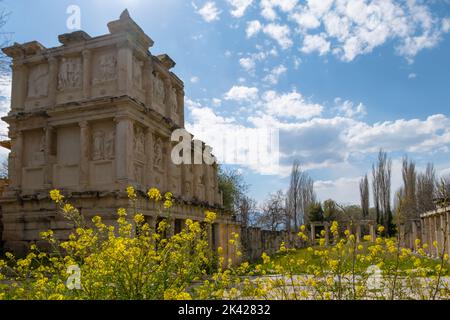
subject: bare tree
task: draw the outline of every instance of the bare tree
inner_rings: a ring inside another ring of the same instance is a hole
[[[435,209],[434,198],[436,194],[437,186],[437,182],[436,173],[433,163],[428,163],[425,173],[419,173],[417,176],[417,207],[419,214],[427,212]]]
[[[11,41],[11,37],[12,33],[8,32],[5,32],[3,29],[7,22],[10,12],[5,9],[4,7],[0,7],[0,47],[2,48],[8,45]],[[9,74],[9,71],[10,72],[8,64],[10,60],[9,59],[1,50],[0,53],[0,75]],[[2,1],[0,0],[0,4]]]
[[[378,159],[377,163],[373,165],[372,171],[373,177],[373,184],[374,202],[375,206],[377,223],[384,226],[387,233],[392,234],[393,233],[392,222],[391,197],[391,184],[392,164],[392,160],[387,158],[387,153],[381,149],[378,155]]]
[[[310,176],[306,172],[301,169],[299,161],[295,160],[291,172],[290,184],[286,199],[286,229],[291,232],[293,227],[294,231],[298,231],[300,225],[306,223],[308,220],[307,209],[311,203],[315,202],[316,198],[314,190],[314,182]]]
[[[256,201],[253,199],[247,196],[242,196],[239,201],[238,206],[238,213],[239,211],[238,217],[240,221],[242,227],[246,228],[247,227],[251,226],[254,222],[254,217],[253,217],[256,211]]]
[[[408,157],[404,156],[402,164],[402,169],[403,185],[402,194],[397,195],[402,197],[402,212],[406,219],[414,219],[418,217],[417,202],[416,186],[417,180],[417,175],[415,165],[413,161],[408,160]]]
[[[369,214],[370,205],[369,192],[369,183],[367,174],[361,179],[360,184],[360,191],[361,203],[362,215],[365,219]]]
[[[4,159],[4,160],[0,162],[0,179],[8,179],[8,159]]]
[[[286,203],[284,192],[280,191],[270,195],[269,199],[265,202],[262,208],[262,211],[257,218],[257,225],[262,228],[267,230],[276,231],[281,229],[285,223],[286,211],[285,203]]]

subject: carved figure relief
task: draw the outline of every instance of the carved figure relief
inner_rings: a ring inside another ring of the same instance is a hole
[[[62,91],[68,89],[74,89],[81,88],[82,84],[82,65],[81,58],[62,58],[58,75],[58,90]]]
[[[48,87],[49,73],[48,66],[44,64],[36,66],[30,70],[28,82],[28,97],[33,98],[46,97],[48,94]]]
[[[93,138],[93,145],[92,160],[96,161],[101,160],[105,159],[104,158],[105,152],[104,154],[105,148],[105,135],[103,131],[98,131],[94,133]]]
[[[36,167],[45,165],[45,149],[46,145],[45,140],[45,136],[44,134],[41,138],[38,151],[36,151],[33,155],[32,162],[32,166]]]
[[[205,181],[204,180],[204,175],[202,174],[197,176],[197,181],[196,181],[198,186],[203,186]]]
[[[134,146],[135,153],[139,154],[140,155],[144,155],[145,151],[145,135],[143,129],[140,127],[138,125],[135,129]]]
[[[154,157],[153,162],[155,167],[158,168],[162,169],[162,141],[160,137],[156,138],[154,146]]]
[[[105,158],[110,160],[115,158],[115,132],[113,131],[111,131],[106,135],[104,149],[105,154]]]
[[[135,165],[134,170],[135,181],[139,183],[142,183],[143,179],[143,171],[142,167],[138,166],[136,166]]]
[[[143,85],[142,84],[142,70],[143,62],[135,58],[133,60],[133,81],[135,85],[138,89],[142,89]]]
[[[185,182],[184,185],[184,191],[186,195],[190,195],[191,193],[191,183],[189,182]]]
[[[165,96],[165,92],[164,83],[161,78],[160,78],[156,75],[157,76],[153,76],[153,89],[154,87],[153,94],[153,101],[158,104],[161,105],[163,105]]]
[[[97,77],[93,80],[94,84],[97,84],[110,81],[116,79],[117,75],[117,60],[114,54],[105,54],[99,57],[99,69]]]
[[[176,89],[172,87],[170,90],[169,96],[168,99],[168,106],[172,112],[177,114],[178,112],[177,94]]]

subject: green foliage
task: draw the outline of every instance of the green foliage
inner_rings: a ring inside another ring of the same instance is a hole
[[[223,195],[223,205],[225,209],[232,212],[236,214],[237,213],[240,200],[244,197],[247,190],[249,186],[245,183],[241,174],[236,170],[225,170],[220,166],[218,176],[218,181],[219,189]]]
[[[310,204],[307,210],[309,221],[314,222],[324,221],[324,212],[322,206],[323,205],[319,202],[315,202],[311,204]]]

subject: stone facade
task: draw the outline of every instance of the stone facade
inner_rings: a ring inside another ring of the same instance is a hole
[[[108,24],[109,34],[93,38],[83,31],[58,36],[62,46],[48,49],[35,41],[2,49],[13,61],[13,73],[11,111],[3,120],[9,124],[10,149],[9,162],[9,181],[0,200],[3,228],[4,248],[20,253],[26,251],[30,243],[39,243],[40,231],[53,229],[58,237],[65,238],[71,231],[71,227],[57,212],[48,195],[51,189],[58,188],[88,218],[101,213],[106,222],[114,223],[116,209],[129,206],[124,190],[132,184],[143,196],[149,187],[156,187],[163,191],[172,191],[177,200],[171,217],[174,228],[186,219],[201,220],[207,207],[219,211],[217,225],[213,227],[212,241],[218,246],[227,246],[231,230],[238,229],[231,216],[218,209],[222,207],[222,197],[219,191],[216,165],[174,165],[170,157],[173,144],[170,139],[173,130],[184,127],[184,84],[171,70],[176,64],[168,55],[153,56],[149,50],[153,42],[130,17],[125,10],[119,19]],[[153,225],[160,218],[153,204],[148,201],[139,201],[139,208]]]

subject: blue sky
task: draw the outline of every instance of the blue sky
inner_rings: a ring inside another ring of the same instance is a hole
[[[267,175],[267,167],[238,165],[251,187],[249,194],[261,202],[269,193],[287,187],[289,165],[297,157],[316,181],[317,194],[323,199],[331,197],[343,203],[359,202],[357,183],[361,176],[368,172],[379,148],[388,150],[394,161],[394,189],[400,186],[400,160],[406,153],[416,161],[420,170],[431,160],[442,175],[450,173],[449,149],[450,145],[450,1],[338,0],[150,0],[31,1],[25,0],[3,0],[2,4],[12,13],[3,31],[13,32],[11,40],[21,43],[36,39],[47,47],[58,46],[58,34],[70,32],[66,25],[68,5],[78,5],[81,10],[81,28],[93,36],[107,33],[107,22],[117,19],[123,9],[128,8],[132,17],[156,43],[150,51],[154,54],[168,53],[177,63],[174,72],[185,81],[187,128],[213,146],[218,146],[222,135],[241,129],[246,130],[268,127],[280,130],[281,169],[275,174]],[[3,80],[0,92],[4,113],[9,89]]]

